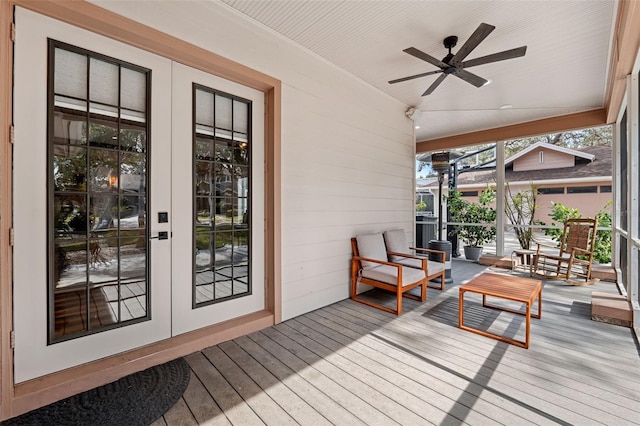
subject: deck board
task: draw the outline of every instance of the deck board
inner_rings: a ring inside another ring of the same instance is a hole
[[[590,287],[573,287],[559,280],[543,280],[542,318],[531,320],[531,346],[526,349],[458,329],[458,287],[486,268],[473,263],[453,260],[454,283],[441,291],[430,289],[425,304],[405,298],[401,317],[349,300],[345,300],[284,322],[273,327],[204,350],[186,357],[194,374],[183,398],[156,425],[197,424],[292,424],[313,425],[338,424],[462,424],[479,425],[502,424],[640,424],[640,360],[638,348],[631,329],[590,321],[591,291],[615,292],[614,284],[602,282]],[[524,317],[482,307],[481,297],[467,292],[465,299],[465,322],[491,332],[521,338],[525,330]],[[365,296],[392,305],[395,299],[382,291],[375,290]],[[508,302],[508,306],[518,308],[522,303]]]
[[[328,394],[322,391],[322,384],[315,381],[312,374],[298,374],[288,362],[286,358],[280,358],[273,355],[249,337],[245,336],[235,340],[239,345],[273,374],[279,380],[306,402],[317,410],[320,415],[327,419],[330,423],[337,424],[341,423],[346,424],[365,424],[353,414],[332,398],[330,393]]]
[[[242,349],[236,342],[231,341],[220,344],[219,347],[242,368],[248,376],[275,401],[299,424],[311,424],[321,426],[332,424],[320,414],[302,398],[286,385],[279,380],[247,352]]]
[[[226,426],[231,424],[213,398],[208,392],[198,377],[192,373],[191,379],[183,397],[193,416],[198,424],[205,424],[213,426]]]
[[[270,398],[245,372],[217,346],[205,349],[203,353],[228,382],[238,394],[266,424],[279,425],[291,425],[296,424],[292,417]]]

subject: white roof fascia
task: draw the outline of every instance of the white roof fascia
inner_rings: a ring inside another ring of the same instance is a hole
[[[586,153],[568,148],[558,146],[554,145],[544,142],[537,142],[516,154],[505,160],[505,165],[510,163],[519,158],[536,149],[540,147],[583,158],[593,161],[595,155]]]
[[[597,176],[595,177],[572,178],[568,179],[551,179],[545,180],[523,181],[515,181],[505,182],[512,186],[516,185],[518,186],[527,185],[527,186],[531,184],[536,185],[567,184],[584,183],[590,183],[608,181],[612,181],[612,176]],[[476,184],[462,184],[457,186],[457,188],[476,188],[481,186],[486,187],[488,183],[480,183]],[[493,182],[488,185],[495,186]]]

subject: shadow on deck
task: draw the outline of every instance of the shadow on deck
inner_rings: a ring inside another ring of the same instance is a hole
[[[590,300],[592,291],[616,293],[613,283],[602,282],[590,287],[574,287],[557,280],[544,281],[542,319],[532,319],[530,349],[524,349],[457,329],[458,286],[488,268],[466,261],[454,260],[452,270],[454,281],[444,292],[429,289],[427,301],[423,304],[405,299],[405,312],[400,318],[348,299],[289,320],[270,328],[204,350],[186,357],[193,370],[191,382],[182,399],[156,425],[191,424],[399,424],[636,424],[640,418],[640,361],[637,343],[631,329],[590,321]],[[465,322],[513,337],[524,335],[524,317],[482,308],[481,297],[465,297]],[[393,304],[393,298],[380,291],[372,291],[370,296]]]

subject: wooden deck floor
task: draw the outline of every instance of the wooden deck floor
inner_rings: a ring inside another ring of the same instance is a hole
[[[400,317],[348,300],[315,311],[262,331],[215,346],[186,357],[193,371],[191,382],[182,399],[154,425],[227,424],[243,425],[328,424],[410,425],[433,424],[513,425],[528,424],[596,424],[619,425],[640,423],[640,356],[631,329],[590,321],[590,296],[592,291],[616,292],[613,284],[602,282],[592,287],[572,287],[561,281],[544,281],[542,320],[532,319],[531,345],[528,350],[457,329],[458,286],[485,268],[463,261],[454,261],[453,272],[455,283],[442,292],[430,289],[425,304],[405,299],[405,313]],[[468,294],[465,298],[465,323],[519,338],[524,334],[524,317],[481,307],[481,296]],[[387,296],[379,293],[371,295],[382,300]]]

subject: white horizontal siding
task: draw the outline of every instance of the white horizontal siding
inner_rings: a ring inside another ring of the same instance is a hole
[[[358,234],[395,228],[405,228],[411,241],[413,230],[415,146],[412,122],[404,116],[406,106],[303,49],[297,47],[270,31],[255,25],[237,13],[215,2],[155,2],[152,9],[146,3],[97,1],[97,4],[282,80],[282,282],[283,318],[287,319],[348,297],[349,284],[350,238]]]

